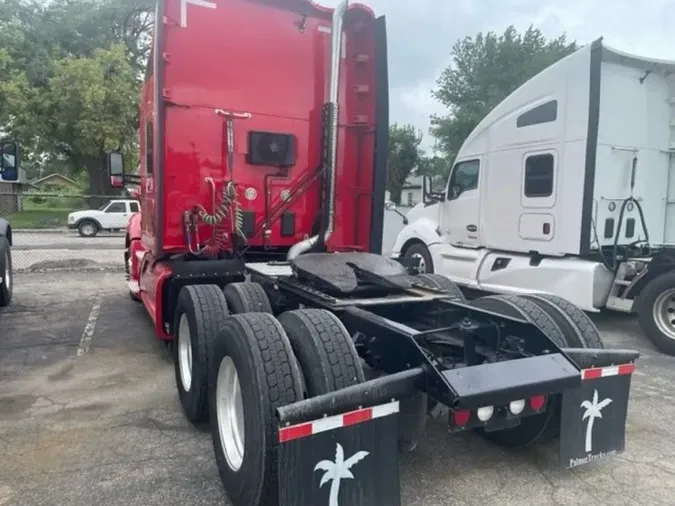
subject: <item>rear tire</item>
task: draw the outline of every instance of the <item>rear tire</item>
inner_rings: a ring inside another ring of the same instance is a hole
[[[365,378],[362,364],[350,335],[342,323],[334,314],[322,309],[301,309],[284,313],[279,316],[279,320],[287,335],[302,372],[306,386],[306,397],[313,397],[338,390],[345,387],[364,382]]]
[[[422,274],[429,274],[434,273],[434,266],[432,257],[427,246],[420,242],[415,242],[408,247],[402,252],[402,256],[406,258],[420,258],[419,272]]]
[[[302,399],[300,373],[287,337],[280,323],[271,315],[260,313],[247,313],[227,318],[214,344],[209,385],[210,427],[218,471],[226,493],[233,506],[278,505],[278,426],[275,414],[276,409]],[[236,384],[240,393],[231,396],[228,392],[237,391]],[[227,402],[233,397],[236,402]]]
[[[580,309],[572,303],[561,297],[555,295],[542,293],[523,295],[522,297],[535,303],[551,317],[556,322],[563,332],[569,346],[583,348],[604,349],[604,345],[597,328],[591,319]]]
[[[0,307],[6,307],[10,305],[13,295],[13,268],[11,247],[7,238],[5,237],[0,237],[0,275],[2,278],[2,283],[0,283]]]
[[[560,418],[561,396],[548,397],[548,406],[544,413],[523,418],[519,426],[490,433],[480,428],[475,431],[489,441],[499,446],[509,448],[529,446],[548,442],[558,437],[560,430]],[[548,314],[532,301],[518,296],[508,295],[497,295],[475,299],[469,303],[473,306],[490,310],[511,317],[524,319],[534,324],[559,347],[568,347],[563,331],[558,325]]]
[[[210,360],[220,331],[228,314],[227,303],[221,289],[216,285],[193,285],[184,287],[180,291],[175,313],[174,328],[175,333],[174,358],[175,379],[181,405],[186,417],[195,425],[208,420],[208,378]]]
[[[238,282],[226,285],[223,291],[228,307],[232,314],[257,313],[263,313],[274,314],[268,297],[262,285],[254,282]]]
[[[670,272],[658,276],[647,283],[642,290],[636,302],[639,325],[646,336],[660,351],[669,355],[675,355],[675,272]]]
[[[443,291],[449,295],[451,299],[461,302],[466,302],[466,299],[458,286],[450,279],[442,275],[441,274],[430,274],[419,274],[414,277],[422,284],[428,287]]]

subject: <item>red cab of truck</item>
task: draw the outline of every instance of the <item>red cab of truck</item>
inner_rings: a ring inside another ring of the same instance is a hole
[[[342,18],[343,41],[338,73],[332,72],[333,10],[306,0],[159,0],[157,7],[153,46],[146,73],[140,109],[141,168],[135,182],[139,183],[142,212],[129,221],[125,256],[131,297],[143,301],[155,321],[158,335],[169,340],[172,301],[163,284],[176,273],[170,260],[221,261],[216,270],[242,270],[234,265],[225,268],[224,260],[282,260],[303,251],[354,251],[381,252],[388,134],[388,93],[385,18],[376,18],[368,6],[350,4]],[[329,125],[331,98],[337,106],[340,125]],[[332,181],[326,166],[335,165]],[[121,185],[118,168],[115,186]]]

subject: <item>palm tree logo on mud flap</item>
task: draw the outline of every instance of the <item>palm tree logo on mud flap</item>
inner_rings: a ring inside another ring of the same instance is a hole
[[[589,454],[592,450],[592,433],[595,419],[602,419],[602,413],[600,412],[612,402],[612,398],[606,398],[600,402],[598,402],[598,391],[594,389],[593,400],[591,401],[583,401],[580,406],[585,410],[582,417],[582,421],[588,419],[586,430],[585,443],[585,452]]]
[[[342,479],[353,479],[354,477],[350,470],[350,468],[370,454],[366,451],[361,451],[357,452],[347,460],[344,460],[344,451],[342,446],[337,442],[335,458],[335,461],[323,460],[316,464],[314,471],[321,470],[325,472],[318,487],[322,487],[326,483],[331,482],[329,498],[329,506],[339,506],[338,500],[340,485]]]

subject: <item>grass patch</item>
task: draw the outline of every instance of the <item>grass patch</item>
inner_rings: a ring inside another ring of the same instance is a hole
[[[66,227],[68,214],[72,212],[72,209],[28,209],[20,212],[4,216],[9,222],[13,229],[40,229],[59,228]]]

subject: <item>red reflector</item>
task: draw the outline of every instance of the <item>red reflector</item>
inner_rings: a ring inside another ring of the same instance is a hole
[[[453,411],[453,423],[458,426],[462,426],[466,425],[469,421],[471,416],[471,411],[467,410],[460,410],[456,411]]]
[[[348,426],[353,425],[367,421],[372,419],[372,409],[362,409],[364,410],[355,411],[351,413],[345,414],[343,417],[343,426]]]
[[[313,431],[312,423],[307,423],[280,429],[279,432],[279,441],[284,442],[312,435]]]
[[[529,401],[531,408],[536,411],[540,411],[543,407],[545,404],[546,400],[546,396],[544,395],[538,395],[530,398]]]

